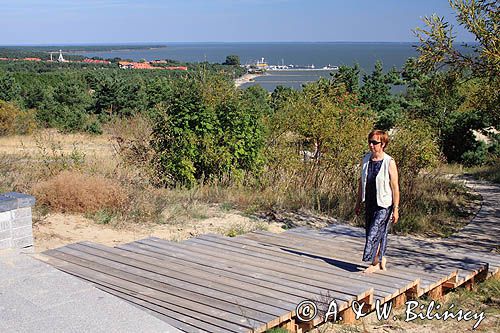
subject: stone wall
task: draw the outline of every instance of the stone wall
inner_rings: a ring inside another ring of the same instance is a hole
[[[32,207],[35,203],[35,198],[32,196],[20,193],[12,192],[0,194],[0,249],[15,248],[24,248],[33,246],[32,217]]]

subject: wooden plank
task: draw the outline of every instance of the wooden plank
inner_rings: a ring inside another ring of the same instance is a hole
[[[238,315],[245,313],[246,317],[263,322],[270,322],[274,320],[282,314],[288,311],[281,309],[276,309],[273,314],[269,314],[265,311],[270,309],[263,304],[250,301],[224,293],[192,283],[186,283],[182,274],[172,274],[172,270],[165,270],[155,266],[132,260],[108,253],[92,249],[79,244],[75,244],[59,249],[63,252],[87,259],[106,266],[151,279],[151,281],[157,281],[164,284],[169,288],[166,293],[182,297],[195,303],[199,303],[231,313]],[[93,257],[83,256],[82,253],[87,253]],[[260,307],[259,311],[254,310],[255,307]],[[78,254],[73,252],[78,250]]]
[[[162,313],[154,311],[157,309],[161,309],[160,311],[164,310],[159,307],[154,303],[156,301],[150,301],[148,297],[139,295],[139,297],[135,296],[130,296],[128,293],[129,291],[125,289],[113,286],[108,287],[103,284],[96,284],[96,287],[101,290],[124,300],[157,318],[171,325],[182,332],[189,332],[210,333],[219,330],[220,328],[212,326],[208,326],[207,323],[202,322],[198,322],[199,327],[200,325],[204,329],[197,327],[188,325],[185,323],[174,318],[169,317]],[[178,317],[180,315],[173,313]],[[150,309],[152,306],[155,310]]]
[[[391,243],[391,255],[389,257],[393,260],[398,260],[397,256],[406,262],[409,255],[414,261],[418,257],[423,264],[430,261],[433,262],[432,270],[442,269],[440,270],[445,271],[450,267],[455,268],[460,268],[465,270],[476,268],[479,263],[472,263],[468,264],[463,262],[463,257],[458,257],[448,252],[442,252],[430,254],[426,252],[422,252],[419,248],[412,247],[412,245],[408,245],[401,246],[397,244]],[[346,241],[357,245],[357,249],[361,251],[364,246],[364,239],[357,239],[350,237],[352,238],[340,238]],[[304,239],[312,236],[309,234],[302,234],[291,232],[289,233],[293,233],[294,237]],[[338,247],[338,243],[331,245]],[[436,260],[437,259],[439,264],[435,264]],[[330,240],[325,240],[328,244]],[[439,258],[435,258],[438,254]],[[337,237],[335,240],[340,240]]]
[[[240,244],[243,246],[247,246],[253,249],[259,249],[260,252],[264,252],[271,254],[275,257],[287,258],[288,259],[297,258],[298,254],[292,254],[283,250],[279,247],[274,246],[272,247],[268,246],[264,247],[254,240],[248,238],[240,237],[231,238],[230,241],[218,236],[208,234],[199,237],[198,239],[210,239],[217,242],[223,242],[227,244]],[[350,282],[354,281],[358,281],[363,284],[366,280],[366,276],[352,276],[352,274],[345,275],[345,274],[338,275],[338,267],[326,262],[327,258],[318,256],[311,264],[319,267],[323,270],[327,269],[329,273],[337,276],[342,276]],[[398,274],[397,276],[397,280],[405,279],[408,281],[414,281],[417,277],[416,275]],[[347,260],[347,259],[352,260],[352,256],[346,256],[341,258]],[[306,255],[298,256],[308,258]]]
[[[481,262],[477,262],[469,265],[468,265],[467,269],[462,269],[459,274],[462,278],[466,280],[468,279],[476,273],[478,269],[481,270],[484,268],[484,264],[481,264]],[[421,291],[424,292],[434,288],[438,285],[439,285],[441,280],[443,280],[444,279],[440,279],[440,281],[438,281],[429,285]],[[459,262],[459,263],[462,267],[463,268],[464,264],[463,262],[462,262],[458,259],[454,260]],[[441,254],[441,256],[444,256],[449,253],[447,251],[446,254]],[[337,240],[340,237],[336,237]],[[408,257],[406,254],[404,257]]]
[[[224,241],[228,244],[234,243],[238,243],[253,250],[254,249],[253,245],[258,244],[258,243],[252,240],[241,238],[242,237],[230,238],[229,240],[225,240],[219,236],[213,235],[207,234],[209,235],[204,235],[196,239],[211,239],[214,241]],[[273,257],[281,257],[290,259],[298,256],[282,252],[279,248],[271,247],[265,247],[265,252],[272,253]],[[315,260],[315,265],[316,265],[333,276],[335,276],[335,283],[339,282],[339,277],[336,272],[330,272],[331,267],[333,266],[321,260]],[[367,277],[365,276],[356,277],[350,274],[345,277],[343,281],[348,284],[357,283],[364,285],[366,284]],[[387,294],[384,295],[375,289],[375,295],[379,296],[381,300],[387,299]],[[417,279],[411,280],[412,284],[402,289],[405,290],[408,288],[414,287],[417,283],[418,277]],[[391,289],[386,290],[387,292],[394,293],[394,288],[389,288]],[[361,295],[359,298],[363,298]]]
[[[344,298],[344,302],[353,298],[331,291],[331,279],[329,282],[319,281],[316,275],[313,277],[309,275],[303,276],[298,275],[294,270],[280,268],[274,263],[272,265],[250,260],[246,257],[240,256],[234,253],[228,254],[218,253],[206,247],[202,248],[199,246],[189,246],[189,250],[192,255],[204,255],[209,260],[224,260],[229,261],[238,268],[248,267],[252,271],[257,271],[284,279],[283,283],[287,280],[297,282],[306,286],[311,292],[311,296],[320,297],[324,295],[324,293],[330,291],[332,295],[334,294]],[[173,245],[165,241],[150,239],[133,242],[155,247],[162,249],[168,249]],[[175,244],[175,246],[183,246],[180,244]]]
[[[240,287],[242,282],[246,282],[252,285],[249,287],[254,295],[259,289],[254,286],[271,289],[266,291],[262,295],[270,295],[274,298],[281,296],[273,292],[277,291],[284,293],[285,298],[292,302],[295,300],[300,301],[312,295],[310,292],[304,292],[298,287],[304,287],[300,283],[293,287],[284,286],[282,280],[276,278],[269,283],[261,278],[266,276],[240,267],[236,267],[231,263],[227,261],[210,262],[210,257],[195,256],[187,250],[187,254],[182,253],[183,249],[174,249],[168,252],[163,251],[155,252],[158,248],[147,245],[136,242],[119,246],[117,250],[123,250],[120,255],[133,258],[147,262],[154,262],[155,265],[170,269],[170,263],[174,262],[191,270],[198,270],[210,273],[215,274],[219,277],[228,277],[237,282]],[[280,308],[288,308],[292,303],[286,303]],[[94,244],[84,244],[88,246],[97,247],[100,245]],[[233,271],[240,273],[236,275]],[[250,276],[242,275],[248,273]]]
[[[418,279],[411,281],[396,288],[388,289],[387,293],[389,293],[380,298],[384,301],[388,300],[402,292],[403,292],[408,289],[413,287],[419,283]],[[367,279],[376,279],[375,275],[367,276],[365,275],[363,278],[365,284]],[[395,283],[403,284],[402,283],[399,278],[394,278]],[[378,294],[376,290],[376,288],[382,288],[380,287],[372,286],[375,290],[375,294]],[[195,248],[194,244],[191,244],[191,250],[194,250]],[[167,242],[158,239],[157,242],[160,242],[167,243]],[[233,254],[231,256],[235,261],[235,255]],[[220,254],[219,254],[215,254],[215,256],[224,256]],[[145,242],[149,240],[143,240],[145,241],[139,241],[141,242]],[[315,274],[316,277],[319,274]],[[384,281],[384,283],[388,283],[386,282]],[[316,284],[319,282],[315,282]]]
[[[188,266],[180,265],[176,260],[155,260],[149,257],[123,250],[106,248],[97,244],[85,243],[82,250],[97,254],[101,251],[105,257],[115,255],[114,260],[119,261],[134,260],[136,266],[157,273],[162,273],[169,277],[173,272],[178,279],[174,279],[172,283],[180,287],[185,288],[213,297],[220,296],[221,292],[226,296],[225,301],[249,308],[259,307],[264,312],[277,316],[282,315],[285,320],[290,318],[290,315],[282,314],[295,304],[288,302],[276,302],[276,298],[281,295],[273,293],[275,291],[251,285],[225,278],[219,274],[211,272],[199,272],[201,266]],[[242,287],[252,290],[248,294]],[[289,298],[289,294],[284,294],[285,298]],[[190,276],[187,281],[184,276]],[[211,282],[215,282],[215,285],[210,285]],[[223,288],[217,288],[221,284]],[[232,298],[228,297],[233,294]]]
[[[445,264],[432,264],[432,269],[441,272],[438,274],[426,271],[421,271],[423,270],[418,268],[422,265],[406,265],[409,267],[402,267],[400,263],[398,264],[397,258],[394,256],[397,254],[406,261],[411,262],[415,262],[420,263],[424,266],[426,262],[429,262],[429,258],[435,261],[436,257],[426,257],[425,261],[421,256],[417,261],[418,256],[414,252],[408,251],[403,252],[405,253],[399,253],[398,250],[392,250],[392,255],[388,257],[392,263],[392,268],[387,272],[390,274],[394,272],[394,268],[397,268],[397,276],[401,275],[400,271],[401,272],[414,273],[428,277],[436,277],[444,275],[442,274],[448,275],[451,269],[456,269],[456,265],[450,264],[443,257],[446,255],[442,253],[441,258],[437,258],[442,262],[440,263],[445,262]],[[468,265],[468,270],[471,271],[481,266],[477,263]],[[429,283],[422,280],[422,286],[426,285]],[[457,260],[462,267],[466,264]],[[294,237],[300,237],[300,235],[294,234]],[[359,246],[363,246],[364,243],[360,243]],[[340,245],[336,243],[336,247],[340,247]]]
[[[271,272],[268,270],[253,266],[252,268],[246,263],[239,265],[232,260],[224,259],[220,258],[216,260],[211,256],[193,252],[191,251],[187,251],[189,256],[192,258],[197,258],[201,260],[204,260],[207,265],[212,265],[215,263],[221,263],[231,266],[233,270],[240,271],[245,270],[245,266],[250,267],[249,274],[260,279],[262,278],[268,280],[274,276],[275,279],[281,280],[281,284],[294,284],[308,291],[307,297],[293,297],[293,295],[287,296],[287,300],[291,302],[296,301],[296,303],[293,303],[293,308],[304,299],[316,299],[322,297],[324,294],[324,290],[320,289],[315,286],[310,284],[312,280],[308,279],[304,279],[303,281],[291,281],[289,275],[285,274],[281,274],[278,272]],[[160,248],[146,244],[144,244],[137,242],[120,246],[119,248],[137,252],[147,248],[152,254],[156,250],[160,257],[165,254],[165,249]],[[343,306],[348,306],[347,302],[343,302]],[[181,250],[174,246],[174,251]],[[296,293],[300,292],[296,289]],[[167,245],[164,246],[168,249]],[[277,299],[279,301],[283,301],[278,299]]]
[[[374,274],[367,275],[363,275],[364,280],[372,279],[377,278],[384,281],[380,283],[387,286],[393,283],[401,283],[401,281],[406,281],[409,283],[402,286],[396,287],[398,292],[396,294],[403,293],[406,289],[414,287],[415,285],[419,283],[419,276],[422,275],[420,271],[415,271],[414,275],[407,275],[394,270],[382,271],[378,271]],[[319,254],[330,255],[325,248],[327,246],[316,247],[310,250],[305,250],[302,244],[293,243],[290,239],[274,237],[274,235],[252,234],[247,234],[244,238],[251,238],[286,248],[295,249],[314,254]],[[439,281],[448,279],[452,275],[456,274],[456,271],[455,271],[446,275],[442,274],[436,275],[440,278],[435,278]],[[432,280],[428,279],[424,289],[429,287],[436,283]],[[375,281],[370,280],[371,286]],[[414,280],[406,280],[407,277]]]
[[[331,277],[321,272],[315,272],[314,276],[311,276],[310,272],[304,269],[299,269],[290,265],[276,263],[271,260],[261,259],[257,261],[248,255],[239,254],[234,252],[230,253],[224,253],[216,250],[209,246],[193,243],[188,247],[192,253],[197,252],[211,256],[213,258],[220,258],[230,260],[234,263],[239,263],[242,265],[261,268],[271,272],[279,272],[287,275],[290,280],[294,280],[298,282],[302,282],[308,285],[308,289],[315,292],[317,297],[321,297],[324,292],[329,292],[332,297],[347,302],[355,299],[353,295],[342,294],[332,289]],[[157,239],[138,240],[139,243],[154,246],[161,248],[165,241]]]
[[[437,301],[441,301],[442,300],[444,295],[442,285],[438,285],[440,286],[437,286],[428,292],[428,296],[433,300]]]
[[[417,265],[415,268],[409,267],[402,267],[397,264],[393,262],[391,269],[383,273],[394,277],[409,276],[417,277],[420,276],[422,281],[421,286],[424,291],[431,288],[435,285],[441,284],[441,281],[447,280],[453,276],[456,275],[457,271],[445,270],[440,273],[435,273],[423,271]],[[405,256],[405,260],[412,260],[407,256]],[[344,247],[337,244],[338,247],[344,248]],[[392,256],[391,259],[395,259]]]
[[[137,305],[163,315],[168,318],[174,319],[188,325],[183,328],[193,327],[195,329],[186,331],[215,332],[225,333],[230,332],[238,332],[242,329],[235,331],[228,328],[225,323],[218,320],[213,321],[209,318],[203,317],[198,314],[180,307],[175,304],[163,303],[156,299],[148,301],[143,300],[149,296],[144,295],[144,291],[134,294],[128,289],[121,286],[124,282],[119,279],[114,279],[108,275],[74,263],[55,257],[47,259],[53,266],[68,273],[79,277],[94,283],[100,288],[104,287],[116,290],[120,290],[121,297]],[[218,322],[222,326],[217,325]],[[128,287],[133,286],[129,284]],[[157,305],[162,304],[163,306]]]
[[[282,263],[292,264],[292,265],[306,269],[311,273],[318,271],[330,274],[335,276],[335,285],[332,286],[336,291],[363,298],[367,292],[366,288],[359,286],[345,286],[339,284],[342,282],[352,282],[352,280],[349,281],[340,275],[336,275],[337,271],[330,269],[330,266],[322,266],[316,263],[320,263],[323,262],[309,258],[302,258],[296,255],[288,255],[284,252],[282,257],[276,253],[264,248],[257,246],[240,246],[231,240],[227,240],[212,236],[213,237],[201,237],[190,240],[190,243],[204,244],[234,253],[235,252],[252,256],[258,259],[267,259]]]
[[[308,244],[304,244],[300,241],[294,241],[291,238],[273,234],[252,233],[245,235],[245,238],[254,239],[267,242],[286,248],[294,250],[299,250],[306,254],[320,255],[326,257],[324,258],[332,257],[331,253],[325,249],[327,249],[325,244],[318,245]],[[418,277],[413,276],[408,279],[401,275],[393,276],[391,272],[387,271],[377,271],[376,274],[362,275],[363,280],[370,280],[370,283],[378,283],[375,281],[383,281],[382,285],[394,288],[400,288],[409,282],[415,281]],[[338,247],[335,251],[339,251]]]
[[[160,300],[171,305],[178,306],[188,313],[199,316],[199,320],[210,318],[210,322],[215,324],[218,323],[226,326],[220,326],[237,332],[243,331],[246,332],[254,327],[247,318],[196,302],[174,294],[168,293],[171,287],[168,287],[158,282],[138,276],[94,262],[92,258],[84,259],[85,255],[74,253],[78,251],[71,251],[72,254],[61,252],[69,249],[61,248],[57,250],[48,251],[49,255],[99,272],[114,277],[114,284],[122,283],[131,288],[140,288],[137,290],[144,290],[145,294]],[[265,326],[265,322],[252,319],[255,324],[256,322],[256,327]]]

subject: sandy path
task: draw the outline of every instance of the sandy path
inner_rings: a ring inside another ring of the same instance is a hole
[[[250,231],[260,227],[273,232],[283,231],[281,223],[270,223],[253,219],[234,213],[221,213],[205,219],[194,220],[180,224],[168,224],[128,225],[124,227],[114,227],[110,225],[102,225],[80,215],[62,214],[50,214],[39,221],[35,221],[33,229],[35,244],[35,251],[40,252],[80,241],[89,241],[109,246],[113,246],[152,236],[173,241],[180,241],[207,233],[214,233],[226,235],[231,231]]]

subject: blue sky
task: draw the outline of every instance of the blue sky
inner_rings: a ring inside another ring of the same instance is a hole
[[[125,43],[130,42],[186,42],[317,41],[383,41],[390,42],[417,41],[411,30],[418,26],[423,26],[421,18],[435,13],[444,17],[457,28],[453,13],[446,0],[345,0],[195,0],[144,0],[140,1],[122,0],[44,0],[0,0],[0,45],[25,44]],[[473,36],[461,29],[456,29],[457,41],[473,41]]]

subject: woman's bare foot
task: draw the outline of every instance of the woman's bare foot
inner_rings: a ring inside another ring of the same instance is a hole
[[[387,271],[386,264],[387,261],[385,257],[383,257],[380,263],[380,269],[386,271],[386,269]]]
[[[380,269],[379,265],[377,264],[373,264],[369,266],[362,272],[367,274],[372,273]]]

